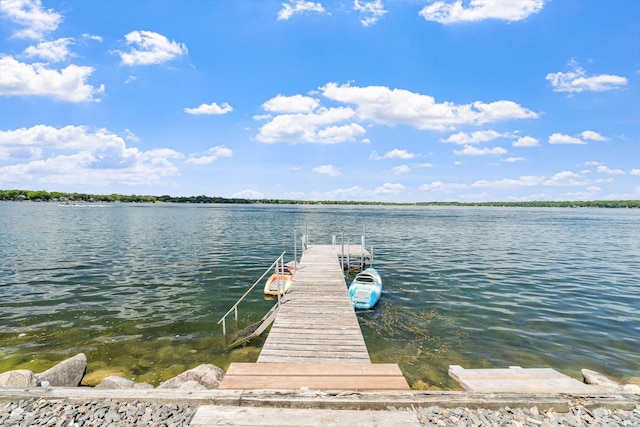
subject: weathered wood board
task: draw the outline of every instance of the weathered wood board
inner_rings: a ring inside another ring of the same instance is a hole
[[[231,407],[208,405],[199,407],[190,425],[194,427],[203,427],[224,425],[229,426],[271,426],[290,427],[294,426],[307,427],[341,427],[362,426],[395,427],[399,426],[416,427],[420,426],[415,413],[411,411],[371,411],[316,409],[257,408],[253,407]]]
[[[373,364],[366,362],[359,364],[336,364],[319,362],[315,364],[265,363],[231,363],[219,387],[221,389],[268,390],[296,390],[300,389],[315,390],[409,390],[409,386],[397,364]]]
[[[593,393],[599,391],[594,387],[580,382],[551,368],[531,368],[511,367],[507,369],[465,369],[458,365],[450,365],[448,371],[449,375],[460,383],[465,390],[478,392],[538,393]]]

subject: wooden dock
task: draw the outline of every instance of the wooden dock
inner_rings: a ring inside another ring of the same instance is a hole
[[[596,387],[578,381],[551,368],[522,368],[518,366],[513,366],[506,369],[465,369],[458,365],[449,365],[449,375],[460,383],[465,390],[475,392],[529,393],[562,393],[585,394],[593,393],[597,391]]]
[[[285,296],[256,364],[232,363],[220,385],[221,389],[298,389],[303,388],[333,390],[408,390],[409,386],[397,365],[393,364],[372,365],[355,312],[348,295],[348,290],[339,258],[343,250],[342,245],[313,245],[304,250],[291,289]],[[346,247],[355,256],[370,255],[359,246]]]

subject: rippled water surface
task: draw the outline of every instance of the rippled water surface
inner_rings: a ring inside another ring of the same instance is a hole
[[[519,366],[528,367],[552,367],[579,379],[581,367],[627,379],[640,376],[640,210],[326,206],[89,204],[62,208],[52,203],[0,203],[0,372],[21,367],[38,372],[73,354],[84,352],[89,360],[87,383],[91,383],[110,373],[154,384],[201,363],[215,363],[225,368],[232,361],[255,361],[263,340],[226,353],[218,320],[284,249],[293,255],[293,234],[308,231],[310,243],[329,244],[333,234],[358,243],[366,225],[367,246],[373,245],[376,267],[384,278],[384,295],[376,310],[357,312],[373,361],[399,363],[414,388],[433,387],[449,389],[458,386],[445,374],[450,363],[470,368]],[[257,290],[239,314],[241,324],[259,319],[272,303]]]

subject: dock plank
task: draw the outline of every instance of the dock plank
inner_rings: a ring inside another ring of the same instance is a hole
[[[365,361],[357,362],[352,364],[330,364],[319,362],[314,364],[306,363],[232,363],[219,387],[223,389],[266,389],[291,390],[303,388],[318,390],[409,390],[408,384],[398,366],[394,364],[372,364]]]

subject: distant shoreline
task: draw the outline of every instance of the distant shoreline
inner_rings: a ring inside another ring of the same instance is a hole
[[[569,208],[640,208],[640,200],[603,200],[581,201],[539,201],[517,202],[496,201],[488,202],[456,202],[452,201],[432,202],[388,202],[364,201],[312,200],[270,199],[254,199],[215,197],[202,195],[196,196],[173,196],[129,195],[113,194],[103,195],[95,194],[55,192],[24,190],[0,190],[0,201],[8,201],[55,202],[59,203],[74,202],[81,202],[90,203],[94,202],[111,203],[125,202],[132,203],[174,203],[197,204],[265,204],[292,205],[336,205],[391,206],[457,206],[480,207],[546,207]]]

